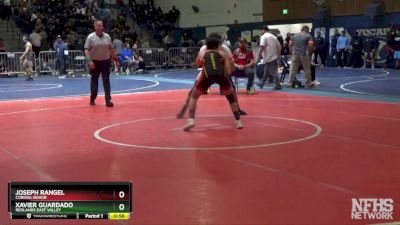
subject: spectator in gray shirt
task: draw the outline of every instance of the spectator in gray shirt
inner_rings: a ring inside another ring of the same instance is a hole
[[[305,83],[307,87],[313,87],[314,85],[311,78],[311,56],[314,49],[314,42],[312,37],[309,33],[309,26],[303,26],[300,33],[294,35],[290,41],[289,46],[293,50],[293,54],[291,66],[290,71],[290,78],[289,83],[292,85],[295,79],[295,76],[301,65],[305,73],[306,79],[306,83]]]
[[[120,58],[122,51],[124,47],[124,44],[118,36],[114,39],[113,43],[113,47],[115,51],[118,58]],[[117,71],[117,66],[114,62],[115,71]]]

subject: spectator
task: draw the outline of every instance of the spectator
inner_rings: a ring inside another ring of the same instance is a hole
[[[124,26],[126,23],[126,18],[122,15],[118,15],[117,19],[119,26]]]
[[[228,38],[228,34],[227,33],[229,29],[226,29],[226,31],[222,36],[222,43],[227,46],[231,49],[232,49],[232,47],[231,43]]]
[[[59,77],[61,78],[65,78],[66,72],[66,64],[68,56],[68,48],[67,44],[63,41],[60,35],[58,35],[56,40],[53,45],[54,49],[56,52],[57,60],[59,67]]]
[[[116,0],[116,5],[119,5],[117,6],[123,7],[124,5],[124,4],[123,0]]]
[[[248,48],[247,44],[246,39],[242,38],[238,38],[240,43],[238,48],[234,50],[233,55],[234,60],[235,70],[232,74],[232,76],[241,77],[247,77],[248,79],[246,91],[247,94],[254,94],[253,81],[254,83],[254,55],[252,50]]]
[[[386,59],[385,68],[389,68],[390,66],[390,65],[394,59],[394,52],[393,48],[395,41],[394,37],[390,36],[389,36],[387,40],[386,51]]]
[[[243,38],[239,36],[236,42],[234,43],[233,48],[234,49],[236,49],[240,47],[240,43],[243,39]]]
[[[358,62],[362,59],[363,43],[361,36],[360,37],[357,31],[355,31],[350,44],[352,48],[351,53],[351,58],[348,66],[351,67],[356,67],[360,64]]]
[[[138,67],[139,65],[139,61],[135,59],[135,55],[131,48],[129,43],[125,43],[125,46],[122,51],[120,57],[121,65],[126,68],[126,74],[129,75],[130,71],[136,69],[133,67]]]
[[[75,50],[76,48],[78,37],[76,33],[77,32],[75,32],[69,28],[67,28],[66,37],[66,42],[69,43],[69,50]]]
[[[277,90],[283,89],[282,88],[278,74],[278,61],[280,57],[281,50],[281,46],[278,40],[274,35],[270,33],[270,30],[268,26],[264,26],[262,31],[262,35],[260,38],[260,49],[258,55],[258,59],[263,59],[264,67],[264,72],[262,80],[257,85],[261,89],[262,89],[268,77],[272,77],[275,81],[275,85],[274,89]]]
[[[180,11],[176,9],[175,5],[173,5],[173,6],[169,13],[171,14],[171,21],[175,26],[177,23],[180,15]]]
[[[164,16],[164,12],[163,14],[161,7],[158,7],[156,11],[156,16],[157,14],[159,18],[160,16],[160,18]]]
[[[118,36],[114,39],[113,44],[113,46],[116,52],[116,55],[119,57],[122,53],[123,47],[124,49],[124,45],[123,43]]]
[[[41,45],[41,49],[47,50],[49,48],[47,40],[48,38],[48,36],[45,30],[46,29],[41,29],[39,33],[40,36],[42,41]]]
[[[336,46],[338,54],[338,68],[342,67],[346,67],[347,61],[347,53],[349,46],[350,42],[348,38],[346,36],[346,32],[344,31],[342,31],[341,36],[338,37],[337,42],[337,46]]]
[[[141,47],[144,48],[150,48],[150,44],[148,39],[145,39],[143,42]]]
[[[10,0],[3,0],[3,3],[1,11],[2,12],[1,19],[9,21],[10,17],[12,13]]]
[[[174,38],[173,37],[171,32],[167,32],[169,33],[164,37],[163,42],[166,49],[170,49],[169,48],[174,46],[175,42]]]
[[[390,39],[389,43],[388,41],[388,47],[387,45],[388,51],[391,55],[392,54],[393,59],[395,60],[395,69],[399,69],[400,63],[400,30],[395,31],[391,32]]]
[[[34,25],[36,25],[38,17],[36,13],[34,12],[33,12],[30,19],[30,23]]]
[[[292,39],[289,44],[289,48],[293,48],[293,53],[291,65],[290,70],[290,74],[289,83],[293,86],[295,80],[295,76],[297,73],[300,67],[302,67],[305,73],[306,78],[305,85],[308,87],[313,87],[314,83],[312,82],[311,69],[311,56],[314,49],[314,42],[311,35],[309,33],[309,26],[303,26],[300,33],[294,35]]]
[[[365,38],[363,48],[364,46],[363,52],[364,60],[364,64],[362,68],[366,68],[367,62],[369,59],[371,63],[371,68],[374,69],[375,67],[375,58],[377,49],[379,44],[377,39],[374,37],[370,35],[369,35]]]
[[[282,47],[283,47],[284,41],[284,40],[282,36],[280,31],[278,29],[276,36],[281,46]]]
[[[189,37],[187,42],[188,42],[189,47],[194,47],[195,45],[195,43],[193,39],[191,38],[193,37]]]
[[[36,59],[38,56],[39,58],[39,53],[41,49],[41,41],[42,43],[41,36],[37,33],[36,29],[29,37],[29,39],[32,45],[33,51],[35,54]]]
[[[286,35],[286,39],[285,37],[282,47],[281,53],[283,56],[287,56],[291,54],[289,47],[290,40],[293,38],[293,34],[292,34],[288,32]]]
[[[139,61],[139,68],[138,72],[144,72],[145,68],[145,64],[143,59],[138,53],[138,47],[136,43],[132,46],[132,50],[134,55],[135,60]]]
[[[321,32],[319,30],[315,39],[316,47],[314,54],[314,64],[319,64],[318,62],[318,58],[319,56],[321,61],[322,66],[325,66],[326,56],[325,58],[326,53],[324,52],[325,46],[325,39],[321,36]]]
[[[395,39],[395,41],[393,46],[393,50],[394,58],[396,62],[395,63],[395,69],[399,69],[400,63],[400,36],[397,36]]]
[[[45,30],[45,27],[42,22],[41,19],[37,19],[36,21],[35,28],[36,31]]]
[[[4,40],[0,38],[0,52],[6,52],[7,51]]]
[[[260,37],[257,35],[256,36],[252,38],[251,45],[251,49],[253,50],[258,48],[259,44],[258,40],[259,40]]]
[[[2,58],[0,58],[0,78],[2,74],[2,73],[6,72],[6,66]]]
[[[337,41],[340,35],[339,34],[338,29],[334,29],[334,33],[330,38],[330,59],[332,60],[336,60],[335,66],[337,66],[338,63],[337,62],[338,55],[337,48]]]
[[[113,43],[113,47],[116,53],[116,56],[119,58],[121,58],[122,52],[124,47],[124,43],[122,42],[118,36],[114,39]],[[117,68],[117,64],[114,63],[115,72],[116,70],[117,72],[118,66]]]
[[[131,40],[131,44],[132,46],[135,42],[136,43],[138,36],[139,35],[135,32],[137,31],[129,28],[129,30],[128,34]]]
[[[52,16],[47,19],[47,24],[46,26],[47,28],[50,32],[51,34],[55,28],[55,24],[54,17]]]

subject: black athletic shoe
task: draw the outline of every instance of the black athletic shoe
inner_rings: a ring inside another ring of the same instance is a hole
[[[106,103],[106,107],[113,107],[114,105],[112,101],[107,101]]]
[[[176,116],[177,119],[181,119],[184,118],[184,114],[182,113],[178,113]]]
[[[239,110],[240,115],[246,115],[248,114],[244,111],[240,109]]]
[[[33,81],[33,77],[29,76],[26,80],[27,81]]]
[[[184,107],[183,105],[183,108],[181,110],[176,116],[177,119],[182,119],[183,118],[187,108],[186,104]]]

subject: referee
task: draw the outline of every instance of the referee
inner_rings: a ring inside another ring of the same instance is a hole
[[[100,74],[102,75],[103,84],[105,95],[106,107],[113,107],[113,104],[111,100],[110,73],[110,58],[111,58],[118,63],[118,59],[112,45],[111,37],[106,33],[104,33],[104,28],[103,21],[97,19],[94,23],[95,32],[89,34],[84,45],[86,58],[87,59],[91,77],[91,86],[90,105],[95,105],[95,100],[97,96],[98,92],[98,82]]]

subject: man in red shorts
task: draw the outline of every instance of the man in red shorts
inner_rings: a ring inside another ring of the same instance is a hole
[[[206,44],[207,48],[202,49],[198,54],[196,61],[197,65],[202,68],[201,74],[191,92],[188,106],[189,110],[189,118],[184,128],[184,131],[188,131],[195,126],[194,120],[197,101],[201,94],[209,88],[212,84],[216,83],[220,85],[220,88],[225,94],[235,118],[236,127],[239,129],[243,129],[243,124],[240,118],[240,113],[236,93],[229,76],[234,68],[234,66],[231,62],[230,57],[221,47],[222,39],[218,33],[212,33],[207,37]]]

